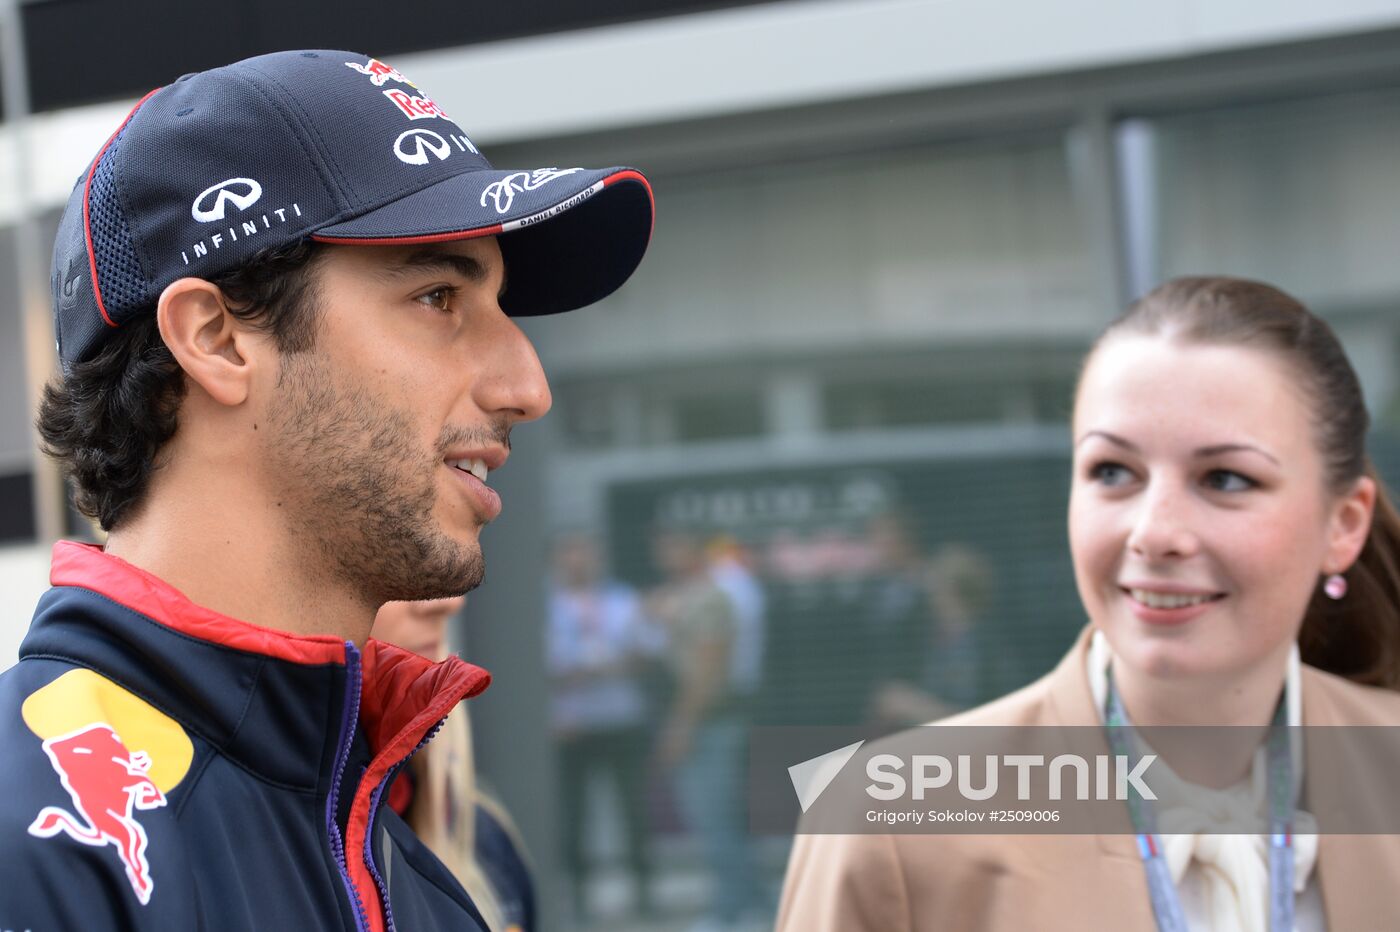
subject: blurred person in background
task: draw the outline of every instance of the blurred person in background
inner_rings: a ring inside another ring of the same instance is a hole
[[[1158,825],[1180,827],[1159,835],[1142,808],[1129,809],[1135,835],[800,835],[791,858],[778,926],[782,932],[900,932],[906,930],[1126,929],[1335,932],[1392,928],[1399,908],[1400,835],[1320,834],[1318,818],[1393,799],[1393,774],[1331,760],[1321,738],[1289,726],[1400,726],[1400,521],[1365,452],[1368,418],[1358,379],[1330,327],[1289,296],[1265,284],[1226,278],[1185,278],[1167,282],[1135,304],[1098,339],[1082,371],[1075,399],[1069,529],[1075,579],[1089,624],[1059,666],[1035,684],[946,722],[955,725],[1111,726],[1102,743],[1118,752],[1127,726],[1246,726],[1275,737],[1211,760],[1206,779],[1170,778],[1199,804],[1152,811]],[[1221,826],[1268,823],[1268,834],[1221,834]]]
[[[753,568],[751,555],[737,540],[727,535],[720,535],[709,541],[706,548],[712,578],[729,599],[733,610],[735,627],[730,664],[730,684],[738,707],[743,710],[756,695],[761,684],[766,643],[766,593]]]
[[[536,928],[534,886],[523,843],[503,806],[481,787],[475,776],[468,707],[463,703],[449,715],[433,742],[415,754],[390,787],[387,804],[407,822],[417,836],[460,881],[491,932],[531,932]],[[465,595],[417,602],[386,602],[377,613],[370,636],[438,662],[449,656],[449,624],[466,603]]]
[[[729,930],[750,922],[761,903],[747,837],[743,806],[743,766],[746,731],[741,699],[733,680],[733,662],[738,633],[735,604],[716,581],[700,534],[678,529],[660,531],[653,540],[655,560],[665,579],[647,598],[649,612],[666,626],[670,640],[668,654],[676,682],[675,695],[660,736],[658,757],[663,766],[675,770],[677,793],[689,828],[701,841],[703,859],[713,882],[710,908],[694,932]]]
[[[589,807],[590,780],[604,777],[615,795],[622,816],[627,862],[638,911],[646,915],[653,911],[647,809],[647,773],[653,730],[643,677],[664,651],[664,634],[645,617],[639,597],[630,587],[605,577],[599,543],[591,535],[578,533],[563,535],[556,543],[546,643],[551,695],[551,722],[557,745],[562,801],[564,858],[571,877],[576,916],[588,920],[587,884],[592,865],[584,831],[594,814]]]
[[[875,721],[886,725],[909,726],[939,719],[974,705],[989,667],[994,666],[999,658],[984,656],[979,625],[985,622],[992,595],[992,570],[985,557],[970,545],[951,542],[943,545],[926,561],[922,575],[927,598],[926,627],[914,675],[886,680],[875,693]]]
[[[894,682],[907,684],[919,681],[929,625],[929,603],[925,583],[925,561],[916,536],[907,519],[892,511],[870,519],[865,530],[872,561],[848,622],[854,629],[846,662],[849,673],[858,684],[859,706],[863,722],[881,721],[880,699],[887,685]]]

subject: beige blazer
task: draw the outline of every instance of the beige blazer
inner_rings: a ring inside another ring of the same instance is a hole
[[[1132,835],[798,835],[790,858],[777,925],[778,932],[956,932],[962,930],[1017,932],[1096,929],[1155,930],[1142,861]],[[1400,835],[1321,835],[1315,879],[1320,884],[1328,932],[1363,932],[1400,928]],[[950,721],[953,725],[1084,725],[1099,722],[1086,675],[1087,629],[1054,671],[1027,687]],[[1302,672],[1303,725],[1400,725],[1400,693],[1360,686],[1304,665]],[[1348,807],[1358,798],[1389,799],[1400,792],[1400,776],[1388,780],[1369,766],[1341,791],[1305,793],[1305,804],[1325,826],[1329,807]],[[1305,773],[1338,772],[1338,760],[1315,760],[1311,746],[1305,746]]]

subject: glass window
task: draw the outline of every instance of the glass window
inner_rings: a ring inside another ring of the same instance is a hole
[[[593,369],[757,355],[839,351],[853,355],[963,339],[1092,332],[1104,319],[1091,250],[1071,180],[1069,152],[1063,133],[989,139],[822,161],[750,167],[657,181],[660,210],[648,256],[628,286],[585,315],[565,315],[531,331],[547,364]]]
[[[1400,237],[1400,184],[1396,183],[1397,154],[1400,150],[1400,87],[1131,120],[1119,129],[1136,216],[1129,220],[1138,235],[1142,267],[1140,288],[1176,275],[1220,272],[1261,279],[1280,286],[1327,311],[1329,307],[1379,303],[1393,308],[1400,293],[1400,265],[1394,260]]]

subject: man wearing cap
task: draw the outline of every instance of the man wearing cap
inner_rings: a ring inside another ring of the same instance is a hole
[[[546,412],[551,394],[532,347],[511,318],[581,308],[618,289],[642,259],[654,216],[648,182],[631,168],[495,170],[433,100],[395,69],[359,54],[324,50],[276,53],[183,78],[144,97],[78,180],[59,229],[52,270],[62,375],[48,386],[38,421],[47,448],[69,471],[78,506],[110,532],[105,548],[62,542],[17,665],[0,676],[0,852],[0,929],[485,929],[468,895],[384,802],[388,785],[458,702],[485,689],[489,675],[453,657],[436,664],[367,637],[381,603],[458,595],[480,583],[483,568],[478,532],[502,507],[486,476],[506,463],[511,428]]]

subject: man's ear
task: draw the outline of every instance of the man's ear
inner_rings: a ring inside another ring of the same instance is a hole
[[[165,288],[158,301],[156,312],[158,328],[163,340],[187,376],[202,387],[216,402],[231,406],[241,404],[248,396],[252,371],[248,356],[257,338],[229,310],[223,293],[216,285],[203,279],[188,277],[177,280]]]

